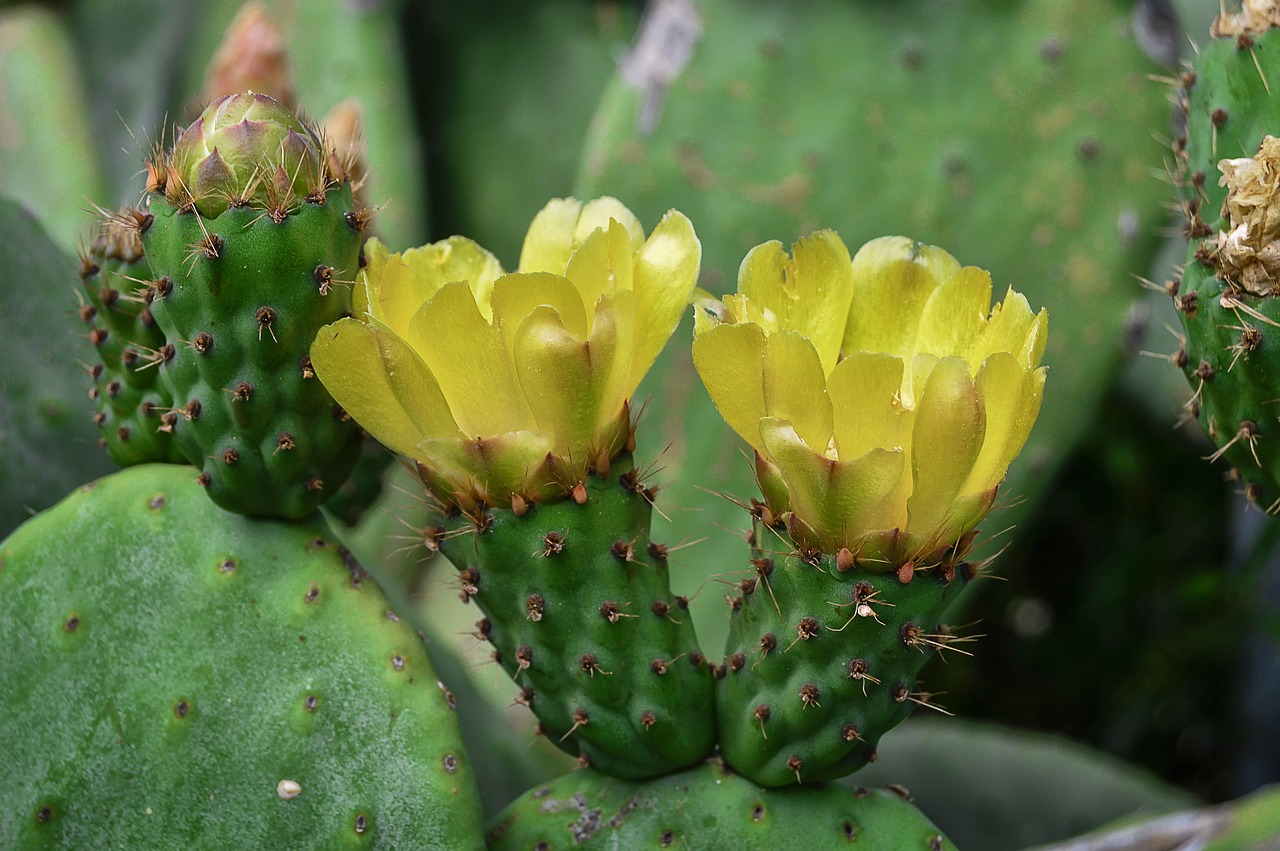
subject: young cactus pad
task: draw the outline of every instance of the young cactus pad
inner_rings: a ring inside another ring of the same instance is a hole
[[[666,548],[649,540],[652,494],[624,456],[609,468],[590,475],[573,500],[450,517],[437,537],[441,550],[461,572],[463,601],[474,599],[487,616],[478,623],[478,636],[494,645],[494,657],[522,688],[516,698],[539,717],[539,730],[583,762],[606,774],[631,779],[658,776],[685,768],[710,755],[714,745],[712,671],[697,644],[686,601],[670,593]]]
[[[254,516],[302,518],[335,492],[349,475],[358,455],[362,433],[314,376],[308,352],[318,329],[351,311],[350,284],[356,274],[365,215],[355,209],[350,188],[317,135],[274,100],[261,95],[232,95],[214,102],[179,138],[171,151],[149,163],[148,211],[135,219],[152,270],[153,314],[169,341],[161,354],[161,377],[174,399],[173,429],[182,452],[197,466],[213,500],[226,509]]]
[[[790,847],[822,849],[851,846],[868,851],[942,851],[955,848],[910,801],[905,789],[852,789],[837,787],[764,790],[713,760],[684,772],[643,783],[621,782],[590,770],[576,771],[525,794],[492,820],[487,831],[488,848],[500,851],[521,849],[720,848],[741,851],[770,851]]]
[[[1280,141],[1280,103],[1270,92],[1268,80],[1280,79],[1280,31],[1271,26],[1280,16],[1273,3],[1247,3],[1243,15],[1222,14],[1212,29],[1216,37],[1201,49],[1193,68],[1182,76],[1180,102],[1186,112],[1186,135],[1174,141],[1175,161],[1182,183],[1188,254],[1181,281],[1169,287],[1187,337],[1170,359],[1185,372],[1193,392],[1185,407],[1189,417],[1197,418],[1218,448],[1210,458],[1227,460],[1249,499],[1273,514],[1280,508],[1280,425],[1274,403],[1280,366],[1280,229]],[[1270,15],[1257,11],[1270,5]]]
[[[131,226],[138,212],[127,208],[106,218],[81,259],[80,277],[84,295],[78,314],[89,329],[88,338],[102,360],[89,368],[93,383],[90,393],[96,407],[92,419],[100,434],[99,442],[120,467],[151,462],[185,463],[185,459],[174,442],[172,424],[176,417],[168,391],[161,385],[159,366],[166,341],[163,332],[157,327],[150,309],[153,292],[146,284],[151,274],[136,229]]]
[[[0,542],[0,733],[8,778],[0,787],[0,846],[11,848],[120,847],[481,848],[478,792],[461,744],[452,696],[438,683],[421,640],[390,609],[384,595],[320,525],[250,520],[215,507],[197,484],[189,467],[143,464],[83,487]]]
[[[916,675],[937,650],[945,650],[959,638],[938,623],[944,610],[973,575],[973,568],[954,552],[927,571],[884,574],[855,568],[848,549],[834,556],[793,548],[784,529],[768,527],[758,520],[753,531],[753,575],[739,584],[739,593],[730,596],[731,616],[725,676],[716,683],[718,733],[722,755],[732,767],[765,787],[830,780],[850,774],[876,758],[877,741],[921,705],[930,705],[930,695],[916,689]]]

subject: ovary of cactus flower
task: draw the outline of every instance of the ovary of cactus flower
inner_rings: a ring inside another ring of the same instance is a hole
[[[169,201],[180,208],[192,205],[203,217],[214,218],[232,205],[259,207],[282,218],[305,198],[319,196],[342,177],[333,171],[333,164],[318,135],[278,101],[268,96],[249,92],[225,96],[211,103],[194,122],[182,131],[170,154],[160,163],[149,163],[149,189],[164,192]]]
[[[628,400],[680,320],[695,288],[702,250],[688,218],[671,210],[647,238],[634,215],[612,198],[582,204],[573,199],[554,199],[535,218],[526,237],[518,273],[504,274],[496,258],[475,243],[460,236],[397,254],[370,239],[354,300],[355,315],[323,328],[312,347],[312,366],[339,404],[379,441],[415,461],[425,483],[442,502],[468,509],[478,504],[500,505],[568,497],[587,474],[632,447],[633,434]]]
[[[755,247],[741,263],[737,294],[725,297],[722,310],[698,310],[693,351],[695,366],[724,419],[756,452],[757,473],[770,519],[785,520],[797,545],[833,553],[846,548],[870,569],[935,558],[970,533],[990,509],[1009,464],[1024,444],[1040,408],[1046,368],[1039,366],[1047,336],[1047,313],[1033,314],[1025,298],[1011,289],[1003,302],[991,307],[991,277],[982,269],[962,266],[945,251],[900,237],[885,237],[866,244],[850,262],[847,249],[835,232],[821,231],[796,242],[789,257],[777,241]]]

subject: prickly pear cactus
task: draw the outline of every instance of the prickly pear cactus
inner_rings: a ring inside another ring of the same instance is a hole
[[[159,382],[161,354],[166,341],[149,310],[153,291],[146,285],[151,276],[136,229],[130,226],[138,212],[124,209],[102,223],[87,252],[81,258],[80,277],[84,300],[78,313],[89,329],[88,335],[101,360],[89,367],[93,383],[89,393],[97,406],[92,419],[100,434],[99,442],[120,467],[149,462],[185,463],[171,432],[175,417],[171,398]]]
[[[480,847],[479,799],[460,741],[452,696],[437,681],[421,642],[390,608],[380,589],[344,552],[324,526],[248,520],[210,504],[187,467],[144,464],[86,486],[0,543],[0,645],[6,662],[0,670],[0,731],[10,780],[0,786],[0,846],[17,848],[76,847]]]
[[[766,787],[840,778],[875,760],[878,738],[904,720],[916,706],[929,706],[930,695],[916,689],[916,675],[934,653],[960,639],[938,623],[945,608],[973,574],[961,547],[927,571],[868,572],[846,549],[835,555],[797,551],[783,530],[769,527],[756,520],[752,563],[756,573],[739,584],[739,593],[728,597],[731,613],[726,676],[717,683],[717,721],[721,752],[733,767]]]
[[[153,315],[169,341],[161,352],[161,378],[174,400],[173,428],[178,444],[219,506],[251,516],[303,517],[339,489],[358,457],[362,433],[316,379],[307,353],[317,330],[350,311],[350,281],[354,280],[367,213],[357,210],[339,164],[326,154],[322,140],[277,102],[260,94],[219,98],[184,132],[170,152],[149,162],[147,212],[135,219],[152,271]]]
[[[522,688],[516,698],[538,715],[540,731],[586,764],[606,774],[630,779],[659,776],[685,768],[708,756],[714,745],[710,665],[699,650],[685,599],[670,594],[665,546],[649,540],[652,493],[624,455],[602,475],[590,475],[569,500],[452,517],[435,537],[439,547],[460,571],[463,601],[474,599],[486,615],[477,625],[478,636],[494,645],[494,657]]]
[[[1202,47],[1192,69],[1181,75],[1179,101],[1186,115],[1186,132],[1173,143],[1174,160],[1181,183],[1188,254],[1181,281],[1168,285],[1186,335],[1185,342],[1170,358],[1185,372],[1193,392],[1185,407],[1188,417],[1197,419],[1218,448],[1209,458],[1227,460],[1249,499],[1273,514],[1280,504],[1280,412],[1275,411],[1276,376],[1280,374],[1280,241],[1280,141],[1280,105],[1270,93],[1270,80],[1280,78],[1280,4],[1252,2],[1239,14],[1222,13],[1214,23],[1211,42]]]
[[[487,828],[490,849],[621,848],[727,848],[764,851],[792,846],[815,848],[855,847],[891,851],[941,851],[955,848],[909,801],[908,791],[900,787],[873,790],[840,788],[762,789],[713,760],[684,772],[644,783],[619,782],[590,770],[575,771],[525,794],[496,817]]]

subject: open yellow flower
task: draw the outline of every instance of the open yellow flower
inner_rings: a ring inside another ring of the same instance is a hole
[[[570,492],[589,470],[624,451],[633,437],[628,400],[679,322],[696,285],[702,250],[688,218],[671,210],[647,238],[635,216],[614,198],[602,198],[583,204],[572,198],[553,200],[534,218],[523,245],[519,272],[506,275],[493,255],[461,236],[395,254],[371,239],[353,301],[355,315],[323,328],[310,351],[315,371],[334,398],[371,434],[392,449],[416,461],[426,483],[443,501],[464,506],[556,498]]]
[[[867,243],[853,259],[835,232],[821,231],[796,242],[789,257],[777,241],[755,247],[741,264],[737,294],[726,297],[718,311],[698,310],[693,358],[707,390],[728,424],[756,450],[758,477],[769,513],[786,521],[796,543],[834,553],[845,547],[871,565],[933,559],[973,530],[989,510],[1010,462],[1023,446],[1039,411],[1046,371],[1040,364],[1047,337],[1047,312],[1033,314],[1025,298],[1010,288],[1003,302],[991,307],[992,279],[983,269],[962,266],[943,250],[890,236]]]

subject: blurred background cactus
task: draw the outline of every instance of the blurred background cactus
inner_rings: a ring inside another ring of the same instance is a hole
[[[301,108],[350,161],[360,203],[377,212],[369,228],[393,251],[462,233],[515,269],[527,223],[550,197],[616,195],[650,226],[673,206],[691,218],[704,248],[700,285],[717,296],[733,290],[740,258],[754,244],[832,227],[853,247],[884,233],[907,233],[982,266],[1052,315],[1045,408],[984,529],[998,582],[975,582],[947,618],[984,636],[963,664],[930,663],[922,675],[943,706],[966,721],[912,719],[882,742],[879,761],[848,782],[905,784],[921,810],[961,847],[1011,848],[1063,839],[1114,819],[1236,799],[1280,778],[1280,548],[1280,527],[1246,500],[1246,485],[1200,459],[1215,450],[1185,414],[1200,362],[1183,347],[1219,332],[1183,330],[1168,294],[1200,226],[1219,226],[1218,158],[1253,157],[1263,132],[1280,135],[1264,107],[1244,132],[1235,100],[1223,124],[1199,101],[1231,75],[1260,76],[1264,106],[1277,45],[1256,32],[1248,45],[1207,46],[1219,0],[815,1],[784,5],[758,0],[490,0],[484,3],[302,0],[70,0],[0,3],[0,262],[8,271],[0,290],[0,536],[112,467],[95,414],[92,328],[77,319],[78,299],[76,252],[95,258],[97,213],[139,203],[147,184],[142,162],[216,96],[249,88]],[[576,764],[534,734],[528,709],[511,704],[512,684],[473,638],[475,611],[458,605],[458,574],[423,545],[424,509],[415,477],[369,440],[353,477],[326,506],[330,522],[427,641],[435,668],[468,710],[459,717],[488,816]],[[750,463],[697,380],[689,352],[691,317],[642,384],[638,457],[658,460],[655,540],[689,544],[669,557],[673,592],[686,597],[704,649],[722,647],[729,623],[724,575],[745,566],[747,518],[738,505],[756,494]],[[1195,88],[1185,75],[1201,47],[1221,62]],[[1028,779],[1001,787],[982,767]],[[1172,103],[1188,98],[1190,132]],[[1030,780],[1053,771],[1053,794]],[[1248,459],[1244,440],[1230,460]]]

